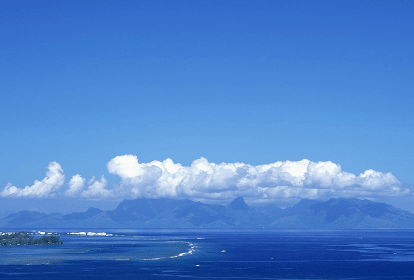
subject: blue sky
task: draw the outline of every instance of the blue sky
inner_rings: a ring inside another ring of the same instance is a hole
[[[371,169],[380,174],[392,174],[392,181],[380,181],[382,191],[371,193],[351,192],[350,196],[372,198],[410,209],[412,202],[411,186],[414,182],[413,164],[414,114],[414,35],[414,1],[73,1],[13,1],[0,2],[0,156],[0,191],[10,183],[19,190],[44,179],[50,163],[58,162],[65,177],[52,191],[41,197],[26,195],[2,195],[2,211],[9,207],[57,210],[61,200],[74,208],[93,203],[108,209],[121,199],[145,194],[130,194],[139,184],[116,168],[111,173],[108,166],[118,157],[139,169],[127,174],[154,174],[133,162],[135,155],[140,164],[169,159],[188,168],[197,160],[203,158],[214,164],[226,163],[228,168],[235,168],[234,163],[244,163],[247,170],[277,162],[309,160],[310,163],[331,162],[341,167],[334,177],[343,171],[358,176]],[[207,185],[200,185],[196,195],[192,196],[194,189],[173,195],[160,191],[152,196],[186,197],[218,202],[238,193],[258,202],[259,195],[238,189],[234,194],[206,188],[207,197],[200,194]],[[84,180],[84,188],[106,179],[105,190],[113,190],[109,196],[64,196],[70,181],[78,173]],[[303,191],[288,195],[270,192],[276,185],[291,188],[296,183],[283,179],[269,186],[269,195],[281,204],[307,197]],[[229,189],[239,187],[241,183],[223,180]],[[396,186],[405,194],[386,192]],[[316,189],[317,179],[304,187]],[[122,196],[112,196],[116,192],[123,192]],[[352,184],[362,185],[359,179]],[[316,198],[328,197],[327,193]],[[88,182],[95,175],[95,181]]]

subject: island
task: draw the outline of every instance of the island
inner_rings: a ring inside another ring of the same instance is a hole
[[[11,246],[34,245],[60,245],[64,243],[61,241],[59,236],[53,235],[42,236],[42,237],[35,239],[32,233],[28,232],[0,232],[0,246]]]

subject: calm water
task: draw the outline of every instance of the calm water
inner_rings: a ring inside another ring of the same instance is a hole
[[[185,278],[208,279],[414,279],[414,230],[369,230],[347,231],[239,231],[203,230],[151,231],[134,230],[126,231],[108,231],[125,236],[107,237],[82,237],[62,236],[63,246],[44,246],[0,247],[0,279],[180,279]]]

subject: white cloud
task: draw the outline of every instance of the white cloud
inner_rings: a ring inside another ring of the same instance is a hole
[[[3,190],[0,194],[3,197],[30,197],[43,198],[50,197],[54,196],[56,191],[60,189],[64,183],[65,177],[62,169],[59,163],[55,162],[50,162],[47,168],[46,177],[41,181],[36,180],[32,186],[27,186],[24,188],[18,188],[9,183]]]
[[[82,175],[77,174],[73,176],[69,182],[68,187],[69,188],[65,191],[65,195],[69,197],[77,197],[82,191],[84,187],[85,183],[85,179],[80,176]]]
[[[106,189],[107,185],[107,181],[103,175],[100,180],[96,181],[94,177],[88,181],[86,188],[85,187],[85,179],[80,176],[82,175],[76,174],[71,179],[68,185],[68,189],[64,193],[65,196],[72,197],[78,197],[90,199],[101,199],[110,198],[113,196],[111,190]]]
[[[303,198],[350,197],[368,197],[405,195],[410,189],[403,190],[401,184],[392,174],[369,170],[357,176],[342,170],[341,166],[332,162],[313,162],[309,160],[276,162],[270,164],[254,166],[242,163],[211,163],[205,158],[196,159],[189,167],[174,163],[170,158],[162,161],[153,161],[149,163],[139,163],[137,157],[133,155],[124,155],[116,157],[107,163],[108,172],[120,176],[122,181],[114,188],[114,194],[122,198],[151,197],[168,197],[179,198],[186,197],[200,199],[229,199],[239,196],[249,197],[258,199]]]
[[[82,191],[81,193],[81,197],[92,199],[102,199],[111,197],[112,195],[111,191],[106,189],[107,185],[107,181],[103,175],[99,181],[98,181],[93,177],[88,183],[87,189]]]
[[[61,190],[65,178],[61,166],[55,162],[50,162],[45,178],[41,181],[35,181],[33,185],[20,189],[9,183],[0,194],[4,197],[45,197],[62,196],[87,199],[117,199],[145,197],[156,198],[160,197],[181,198],[190,198],[206,201],[230,200],[238,196],[243,196],[258,201],[297,198],[363,197],[396,196],[410,194],[410,189],[403,189],[401,184],[393,174],[369,170],[357,175],[343,171],[340,165],[329,161],[325,162],[313,162],[305,159],[300,161],[280,161],[268,164],[255,166],[242,163],[212,163],[204,158],[195,159],[190,166],[184,166],[169,159],[162,161],[154,161],[147,163],[139,163],[136,155],[122,155],[114,158],[107,163],[108,172],[119,176],[121,181],[112,187],[108,187],[108,182],[103,175],[99,181],[93,178],[87,182],[78,173],[72,177],[67,185],[66,190]]]
[[[107,168],[110,173],[116,174],[122,178],[122,179],[135,177],[143,174],[144,173],[142,169],[140,164],[138,164],[138,161],[137,156],[130,155],[126,155],[124,156],[118,156],[113,159],[109,162],[107,164]]]

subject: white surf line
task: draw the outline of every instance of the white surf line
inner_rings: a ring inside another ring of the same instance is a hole
[[[193,243],[189,242],[184,242],[186,243],[190,246],[189,250],[186,252],[181,253],[175,256],[170,256],[170,258],[175,258],[184,256],[188,254],[192,254],[195,250],[195,245]]]
[[[162,259],[171,258],[171,259],[180,257],[184,256],[188,254],[192,254],[195,250],[196,246],[193,243],[184,241],[168,241],[171,242],[180,242],[187,243],[189,246],[189,250],[186,252],[181,253],[177,255],[166,257],[151,258],[147,259],[142,259],[145,260],[149,261],[154,260],[158,260]]]

